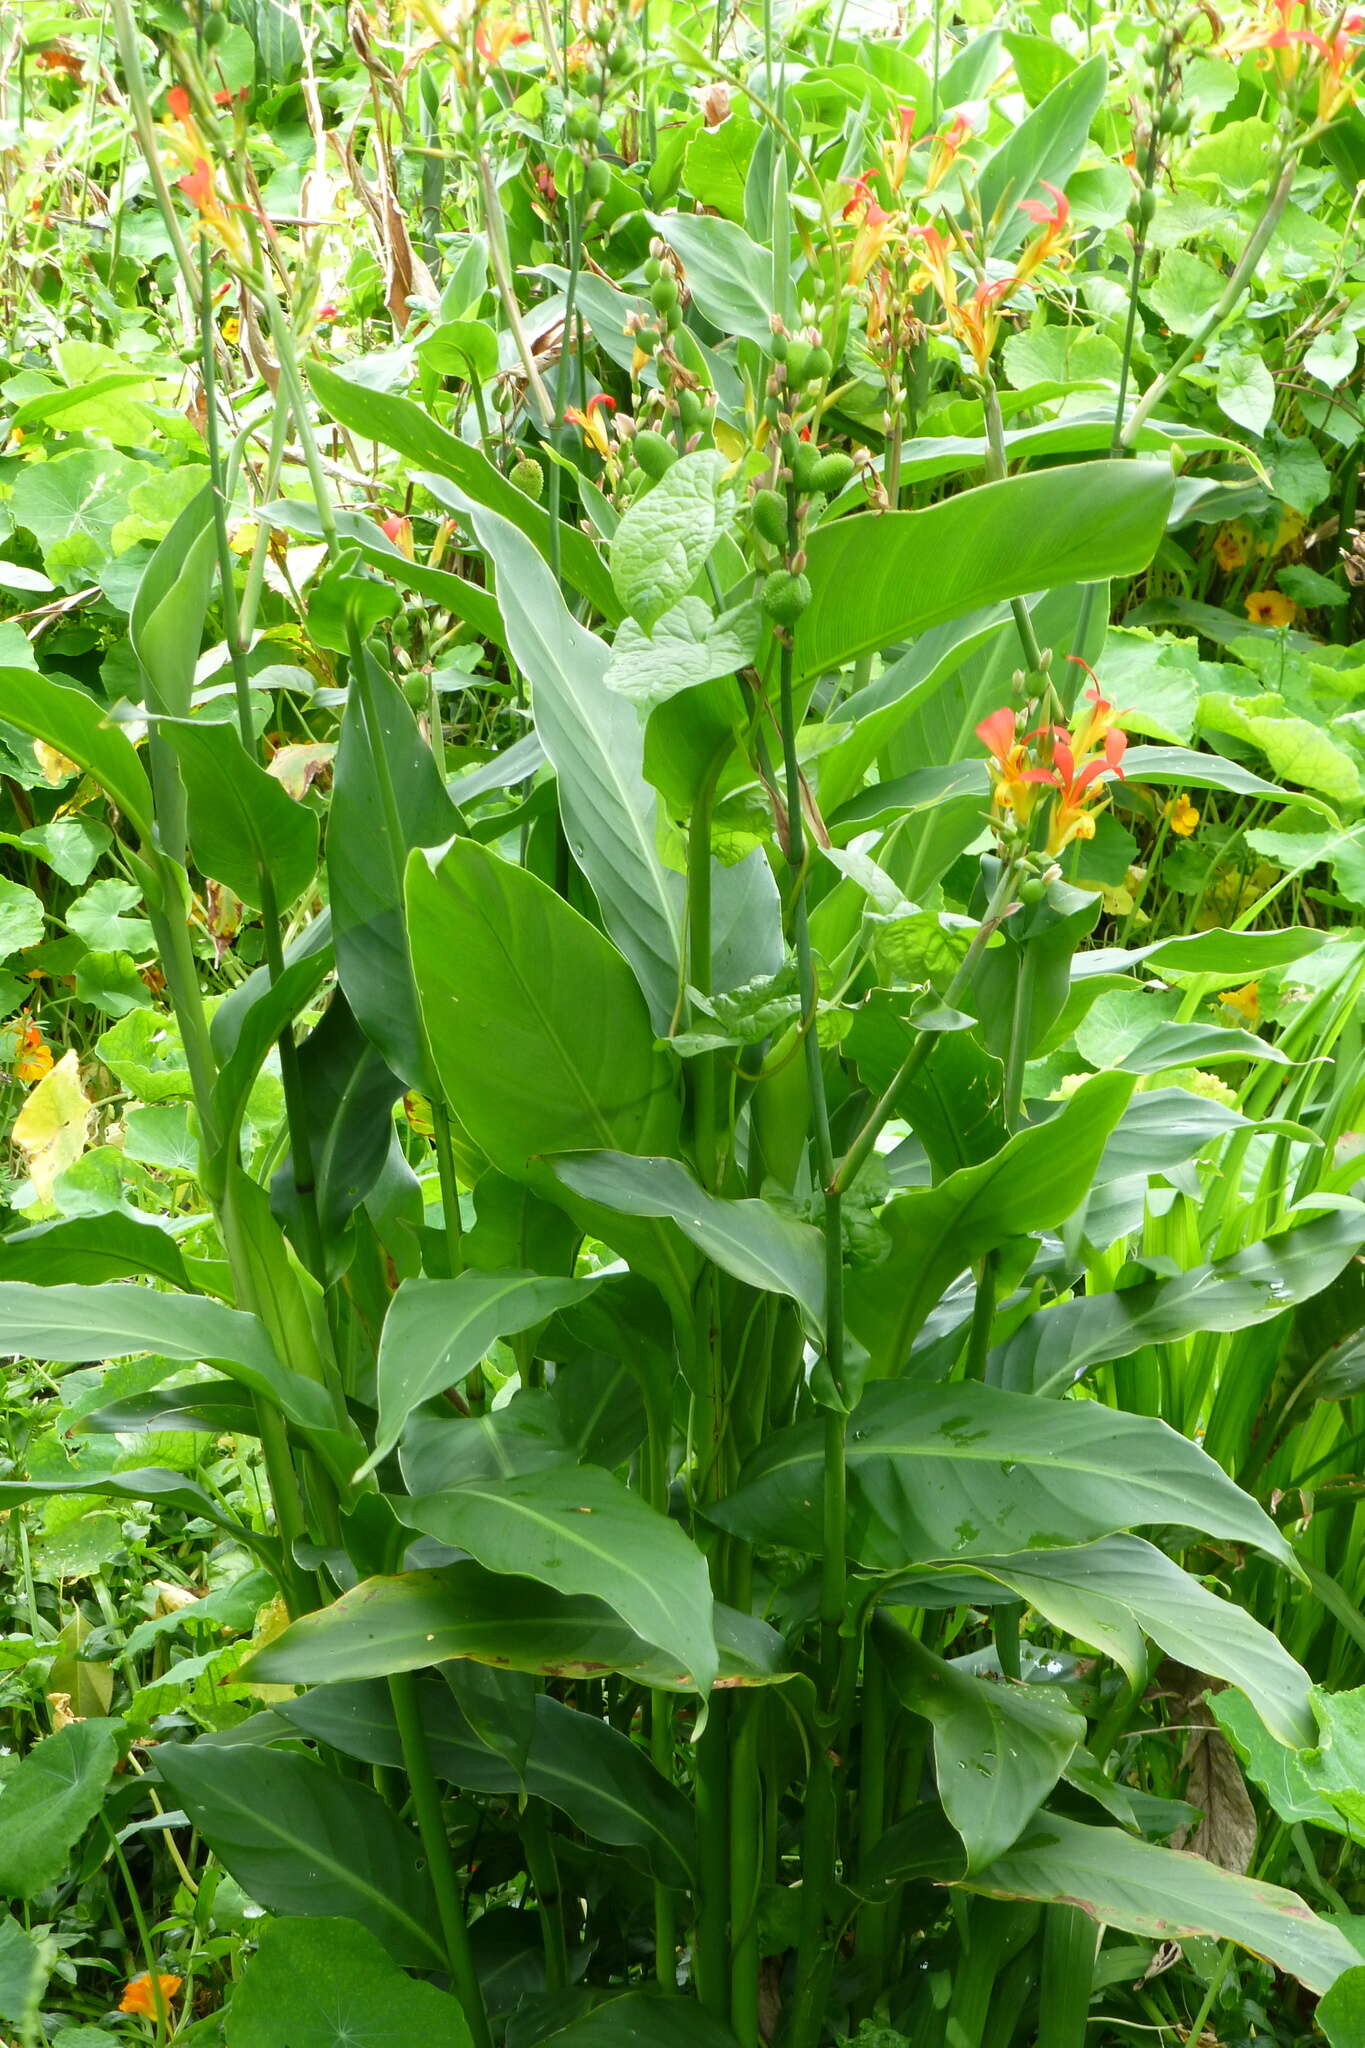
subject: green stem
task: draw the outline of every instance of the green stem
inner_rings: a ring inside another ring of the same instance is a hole
[[[706,1725],[696,1744],[695,1799],[698,1851],[694,1972],[701,2005],[723,2020],[728,2016],[730,2001],[728,1944],[730,1863],[728,1721],[729,1697],[713,1690],[708,1700]]]
[[[547,1991],[553,1994],[565,1990],[570,1980],[558,1866],[543,1800],[530,1798],[522,1818],[522,1835],[526,1852],[528,1872],[536,1893],[541,1921]]]
[[[419,1830],[435,1897],[450,1977],[477,2048],[492,2048],[492,2037],[467,1926],[455,1866],[446,1829],[439,1787],[431,1760],[413,1672],[391,1674],[388,1687]]]
[[[730,2024],[742,2048],[759,2048],[759,1902],[763,1865],[763,1801],[758,1759],[758,1740],[761,1698],[742,1697],[733,1702],[734,1732],[731,1747],[730,1810],[731,1981]]]

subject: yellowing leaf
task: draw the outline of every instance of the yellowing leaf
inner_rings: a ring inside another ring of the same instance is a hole
[[[24,1155],[35,1192],[43,1202],[50,1200],[56,1176],[80,1158],[85,1148],[92,1106],[82,1089],[77,1055],[74,1049],[68,1052],[31,1091],[13,1126],[13,1141]]]
[[[33,750],[39,767],[49,785],[56,786],[79,772],[78,764],[42,740],[34,739]]]

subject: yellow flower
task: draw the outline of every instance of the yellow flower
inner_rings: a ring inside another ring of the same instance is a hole
[[[1234,1012],[1252,1028],[1260,1022],[1259,983],[1254,981],[1239,988],[1225,991],[1220,995],[1220,1001],[1224,1007]]]
[[[1250,529],[1242,522],[1235,522],[1220,528],[1214,540],[1214,553],[1219,566],[1227,573],[1243,566],[1248,558],[1252,540]]]
[[[137,2014],[152,2019],[157,2017],[156,2004],[150,1976],[143,1972],[126,1985],[118,2010],[123,2013]],[[179,1992],[183,1981],[178,1975],[158,1974],[158,1983],[164,2005]]]
[[[1192,836],[1200,821],[1200,811],[1192,804],[1187,795],[1182,792],[1176,799],[1166,805],[1164,813],[1172,833],[1181,838]]]
[[[1279,591],[1260,591],[1249,594],[1245,601],[1245,609],[1250,620],[1257,625],[1285,628],[1291,625],[1297,614],[1297,607],[1291,599]]]

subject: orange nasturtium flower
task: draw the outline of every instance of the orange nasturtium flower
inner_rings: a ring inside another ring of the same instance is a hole
[[[1297,614],[1297,606],[1287,595],[1278,591],[1261,591],[1249,593],[1245,601],[1245,608],[1248,618],[1254,623],[1264,626],[1286,628],[1292,624]]]
[[[1244,566],[1248,558],[1253,537],[1249,529],[1241,521],[1221,526],[1214,539],[1213,552],[1220,567],[1227,573]]]
[[[1165,806],[1164,814],[1170,830],[1175,836],[1183,838],[1191,836],[1199,825],[1201,813],[1184,792]]]
[[[150,1976],[144,1972],[130,1981],[125,1987],[118,2010],[123,2013],[140,2015],[154,2020],[157,2016],[155,1999]],[[168,2003],[180,1991],[183,1980],[179,1976],[158,1973],[158,1982],[163,2002]]]

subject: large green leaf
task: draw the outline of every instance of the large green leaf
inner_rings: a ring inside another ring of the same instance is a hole
[[[631,1990],[608,1996],[586,2016],[542,2038],[545,2048],[736,2048],[736,2038],[730,2030],[693,2001],[642,1990]]]
[[[402,1519],[442,1542],[467,1551],[493,1572],[528,1577],[569,1596],[582,1595],[603,1601],[638,1635],[680,1661],[705,1691],[718,1669],[710,1584],[705,1560],[676,1523],[656,1511],[600,1467],[551,1468],[484,1483],[469,1482],[440,1495],[394,1503]]]
[[[1294,1893],[1229,1872],[1199,1856],[1159,1848],[1113,1828],[1092,1828],[1051,1813],[1039,1816],[1009,1852],[967,1882],[969,1889],[1004,1898],[1021,1898],[1077,1905],[1098,1921],[1160,1943],[1203,1936],[1234,1941],[1320,1993],[1360,1962],[1356,1951],[1339,1930],[1313,1913]]]
[[[472,447],[445,430],[420,407],[407,399],[365,387],[315,359],[308,367],[311,386],[330,415],[350,431],[390,447],[413,467],[436,471],[459,486],[473,500],[513,522],[548,557],[550,546],[549,514],[511,483],[478,448]],[[562,523],[560,533],[561,557],[567,576],[607,619],[614,621],[621,614],[607,568],[592,542],[572,524]]]
[[[1093,1365],[1129,1356],[1144,1345],[1174,1342],[1202,1331],[1232,1331],[1268,1321],[1326,1288],[1345,1269],[1365,1242],[1365,1211],[1353,1206],[1326,1214],[1248,1246],[1239,1252],[1173,1277],[1158,1277],[1117,1292],[1107,1291],[1055,1304],[1029,1317],[991,1357],[991,1372],[1002,1385],[1023,1390],[1058,1389],[1076,1381]]]
[[[643,1641],[601,1599],[561,1594],[528,1578],[502,1576],[469,1559],[438,1570],[417,1571],[365,1580],[326,1608],[299,1619],[250,1660],[252,1680],[328,1685],[341,1680],[388,1675],[460,1657],[509,1669],[563,1676],[623,1671],[650,1685],[676,1691],[695,1691],[690,1673]],[[724,1682],[762,1685],[787,1675],[783,1640],[761,1621],[722,1607],[714,1611]]]
[[[494,563],[511,655],[530,683],[536,731],[556,774],[560,811],[570,848],[592,887],[608,932],[633,968],[647,998],[656,1032],[665,1033],[677,1005],[686,895],[683,877],[663,864],[658,845],[658,797],[643,774],[643,731],[633,706],[604,683],[610,650],[571,616],[548,569],[529,540],[503,517],[476,511],[472,520],[478,539]]]
[[[357,1024],[343,994],[337,990],[320,1021],[297,1050],[303,1117],[310,1137],[310,1163],[318,1223],[329,1258],[339,1260],[342,1248],[336,1243],[349,1218],[374,1187],[387,1163],[395,1134],[390,1112],[403,1087]],[[293,1147],[272,1182],[272,1207],[294,1234],[300,1221]]]
[[[992,1673],[973,1674],[932,1655],[907,1631],[882,1620],[877,1627],[876,1646],[902,1704],[929,1721],[933,1730],[936,1781],[945,1812],[965,1842],[968,1871],[977,1871],[1012,1845],[1056,1783],[1086,1733],[1086,1721],[1054,1686],[1005,1680]]]
[[[713,215],[669,213],[647,215],[653,228],[676,251],[685,269],[689,292],[706,318],[723,333],[742,336],[768,353],[772,340],[771,316],[776,309],[766,286],[774,268],[768,252],[760,249],[738,225]],[[789,231],[786,219],[780,224],[783,235]]]
[[[0,1479],[0,1506],[32,1499],[91,1496],[123,1501],[140,1500],[175,1509],[231,1532],[239,1541],[268,1549],[268,1541],[248,1530],[231,1515],[207,1491],[179,1472],[162,1467],[131,1467],[110,1474],[79,1473],[63,1479]]]
[[[1149,1542],[1122,1533],[1088,1545],[971,1562],[972,1573],[997,1580],[1046,1616],[1056,1627],[1115,1658],[1136,1685],[1142,1683],[1147,1666],[1139,1629],[1180,1662],[1236,1686],[1246,1694],[1269,1729],[1284,1743],[1301,1746],[1315,1739],[1309,1679],[1271,1633],[1241,1608],[1214,1595]]]
[[[70,1723],[36,1745],[0,1784],[0,1896],[26,1900],[56,1883],[68,1866],[70,1853],[102,1806],[106,1789],[121,1754],[122,1725],[117,1721],[91,1718]]]
[[[353,1918],[268,1920],[261,1929],[256,1949],[229,2001],[225,2025],[228,2048],[382,2048],[410,2048],[419,2041],[431,2048],[468,2048],[471,2038],[461,2007],[454,1998],[430,1984],[413,1980],[397,1967],[382,1943]]]
[[[1027,474],[984,485],[920,510],[848,517],[827,523],[811,535],[807,551],[813,597],[796,630],[796,666],[802,676],[818,674],[997,601],[1049,588],[1131,574],[1146,566],[1163,536],[1172,490],[1172,471],[1163,463],[1102,461]]]
[[[459,823],[432,754],[396,684],[367,655],[367,686],[379,734],[371,733],[359,689],[352,683],[342,721],[327,838],[327,878],[338,975],[354,1016],[394,1073],[410,1087],[431,1090],[430,1060],[415,991],[404,918],[404,872],[411,849],[444,845]],[[384,784],[393,796],[393,816]]]
[[[850,1329],[866,1345],[880,1374],[899,1372],[913,1337],[949,1283],[973,1261],[1009,1238],[1055,1227],[1084,1200],[1103,1150],[1133,1091],[1133,1077],[1105,1073],[1082,1084],[1059,1113],[1044,1124],[1021,1130],[990,1159],[952,1174],[934,1187],[905,1193],[887,1205],[881,1219],[891,1243],[888,1255],[879,1265],[854,1269],[849,1276],[847,1312]]]
[[[83,1363],[146,1352],[189,1362],[220,1362],[233,1377],[275,1402],[304,1428],[327,1427],[336,1421],[330,1402],[318,1384],[280,1365],[258,1318],[202,1296],[164,1294],[136,1284],[34,1286],[23,1281],[0,1283],[0,1321],[13,1354],[49,1361]]]
[[[444,1964],[435,1906],[419,1840],[369,1786],[341,1777],[308,1757],[254,1747],[164,1743],[155,1754],[161,1776],[227,1870],[257,1902],[285,1915],[353,1917],[378,1937],[395,1961],[429,1969]]]
[[[1063,186],[1086,148],[1091,124],[1104,101],[1108,63],[1098,52],[1052,89],[1034,110],[1015,126],[979,169],[977,189],[982,218],[988,223],[996,222],[989,241],[993,255],[1007,255],[1035,230],[1028,216],[1020,211],[1022,201],[1046,197],[1039,188],[1044,180]]]
[[[153,833],[151,788],[139,754],[120,730],[108,722],[105,707],[81,688],[60,684],[29,669],[0,667],[0,719],[42,741],[76,762],[94,778],[133,825],[142,841],[150,841]]]
[[[146,705],[156,717],[187,718],[190,712],[195,674],[215,572],[214,490],[207,485],[185,506],[155,550],[139,582],[129,618],[129,637],[143,675]]]
[[[331,967],[331,948],[321,948],[290,961],[276,980],[265,979],[248,1006],[225,1019],[226,1003],[215,1013],[213,1038],[221,1063],[212,1093],[225,1148],[229,1153],[236,1141],[253,1085],[270,1050],[297,1015],[313,1001]]]
[[[187,797],[190,846],[199,871],[226,885],[247,904],[259,909],[263,903],[263,877],[268,877],[279,910],[287,910],[313,881],[318,859],[318,819],[313,811],[290,796],[281,783],[249,756],[235,730],[223,723],[186,719],[165,719],[158,728],[179,760]]]
[[[572,1709],[543,1693],[534,1697],[531,1739],[521,1769],[478,1738],[441,1678],[422,1680],[418,1692],[424,1727],[437,1774],[456,1786],[501,1796],[528,1794],[548,1800],[596,1840],[640,1850],[652,1870],[665,1884],[688,1883],[695,1855],[694,1825],[687,1801],[655,1768],[642,1748],[593,1713]],[[379,1679],[319,1687],[277,1710],[311,1736],[375,1764],[402,1765],[402,1754],[387,1688]]]
[[[150,1275],[179,1287],[189,1287],[189,1278],[178,1243],[168,1230],[121,1209],[97,1214],[64,1218],[13,1232],[0,1241],[0,1279],[15,1281],[29,1280],[45,1286],[78,1279],[86,1284]]]
[[[1314,2016],[1315,2022],[1333,2048],[1356,2048],[1365,2038],[1365,1964],[1358,1964],[1337,1978],[1319,2004]]]
[[[600,1151],[554,1161],[554,1173],[569,1187],[594,1202],[626,1214],[669,1219],[713,1262],[749,1286],[790,1296],[803,1308],[814,1326],[822,1324],[824,1300],[823,1234],[787,1215],[765,1201],[720,1199],[702,1189],[686,1166],[675,1160]]]
[[[441,1085],[456,1115],[496,1167],[524,1179],[532,1162],[546,1153],[588,1149],[667,1150],[677,1130],[677,1107],[669,1063],[657,1046],[644,1000],[626,961],[599,932],[537,878],[472,841],[460,840],[440,857],[413,857],[408,874],[408,914],[419,996]]]
[[[1136,1525],[1170,1524],[1254,1546],[1292,1567],[1293,1551],[1263,1511],[1201,1448],[1158,1420],[1084,1401],[1050,1402],[971,1381],[933,1386],[881,1381],[870,1387],[850,1418],[847,1453],[849,1554],[871,1568],[895,1571],[920,1561],[1079,1543]],[[812,1421],[774,1433],[745,1468],[737,1491],[707,1511],[712,1519],[752,1540],[818,1551],[822,1530],[823,1425]]]
[[[379,1419],[374,1451],[362,1471],[369,1472],[395,1446],[407,1417],[421,1402],[462,1380],[483,1359],[497,1340],[527,1329],[580,1300],[597,1286],[596,1278],[550,1278],[528,1273],[467,1271],[450,1280],[407,1279],[401,1283],[387,1312],[381,1336],[377,1367]]]
[[[648,633],[666,611],[689,593],[726,526],[731,507],[722,483],[728,467],[725,456],[715,450],[699,450],[678,460],[647,492],[633,500],[617,527],[611,542],[610,565],[617,594],[626,610]]]

